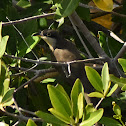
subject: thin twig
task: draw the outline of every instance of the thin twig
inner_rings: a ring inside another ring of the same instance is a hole
[[[5,114],[13,117],[21,120],[28,121],[30,119],[34,120],[32,121],[42,122],[42,120],[43,119],[34,117],[32,118],[33,117],[28,117],[21,115],[19,115],[7,112],[8,111],[3,111]]]
[[[36,114],[35,113],[28,110],[24,109],[20,107],[18,107],[20,111],[30,114],[36,116]],[[16,106],[14,105],[9,106],[14,109],[16,109]]]
[[[60,66],[65,65],[67,66],[68,63],[72,64],[73,63],[78,63],[82,62],[86,63],[91,62],[89,63],[94,63],[98,62],[102,64],[102,61],[105,61],[107,59],[105,57],[95,58],[88,59],[84,60],[76,60],[68,62],[59,62],[45,61],[39,61],[41,60],[37,61],[39,60],[34,60],[26,58],[16,57],[13,55],[4,54],[3,56],[15,59],[21,60],[25,62],[37,63],[38,65],[41,64],[45,64],[58,65]]]
[[[9,66],[10,69],[14,69],[19,70],[30,72],[36,73],[38,70],[39,69],[33,69],[29,70],[29,68],[27,68],[19,67],[21,68],[17,67],[13,67]],[[55,72],[57,70],[54,68],[50,68],[48,69],[43,69],[38,71],[42,74],[44,74],[50,72]]]
[[[97,105],[96,104],[95,109],[97,109],[101,103],[104,99],[105,98],[101,98]]]
[[[14,93],[15,93],[21,89],[26,85],[33,81],[34,80],[38,77],[39,77],[39,74],[36,74],[36,75],[26,82],[22,85],[16,89],[15,89]]]
[[[75,11],[71,16],[71,17],[75,24],[77,26],[84,36],[88,41],[95,51],[99,57],[105,57],[109,58],[102,48],[101,48],[99,44],[92,34],[90,32],[86,26],[77,14]]]
[[[80,40],[86,51],[90,58],[92,58],[93,57],[87,47],[79,33],[77,29],[77,28],[72,20],[71,16],[69,16],[69,18],[73,26],[73,27],[77,34]]]
[[[2,25],[5,26],[6,26],[14,24],[22,23],[27,21],[36,19],[43,18],[51,16],[54,16],[56,14],[54,13],[47,13],[49,14],[44,14],[30,17],[18,20],[7,22],[2,22]]]
[[[28,44],[23,35],[14,24],[12,24],[14,28],[19,34],[27,46],[31,51],[33,55],[34,55],[37,60],[38,60],[38,57],[37,56]],[[5,18],[7,18],[9,22],[11,22],[8,17]]]
[[[114,60],[116,63],[119,57],[120,59],[126,52],[126,41],[123,46],[115,57]]]

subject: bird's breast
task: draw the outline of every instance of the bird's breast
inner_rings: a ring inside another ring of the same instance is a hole
[[[74,52],[69,51],[66,49],[55,49],[54,52],[53,52],[55,57],[58,62],[66,62],[76,60],[77,58],[76,54],[72,53]]]

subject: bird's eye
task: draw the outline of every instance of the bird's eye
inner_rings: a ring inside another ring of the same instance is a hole
[[[51,33],[48,33],[45,35],[50,36],[51,36]]]

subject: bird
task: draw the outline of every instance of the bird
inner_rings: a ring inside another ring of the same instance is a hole
[[[52,56],[53,61],[62,62],[69,62],[79,60],[83,59],[82,58],[79,51],[75,45],[75,44],[70,41],[65,39],[60,35],[58,31],[49,29],[47,29],[34,34],[33,36],[38,36],[42,38],[48,45],[50,49],[51,50],[53,55]],[[68,66],[58,66],[56,65],[54,66],[56,69],[62,76],[70,85],[73,85],[76,79],[79,78],[83,85],[84,85],[84,89],[85,93],[89,93],[91,92],[93,88],[91,84],[89,82],[86,75],[85,68],[85,64],[82,62],[75,62],[71,64],[70,65],[70,70],[68,70]]]

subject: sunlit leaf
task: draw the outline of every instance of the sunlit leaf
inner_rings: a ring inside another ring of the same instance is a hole
[[[98,109],[100,110],[96,110],[96,111],[89,114],[89,118],[88,118],[81,123],[80,124],[79,126],[91,126],[100,120],[103,114],[103,109]]]
[[[122,91],[126,91],[126,83],[121,89]]]
[[[37,111],[35,114],[45,122],[51,123],[54,124],[60,124],[65,125],[65,123],[60,120],[53,115],[51,114],[40,111]]]
[[[126,72],[126,59],[124,59],[120,58],[119,60],[118,58],[118,61],[122,67],[124,72]]]
[[[31,119],[29,119],[26,126],[37,126],[33,120]]]
[[[0,59],[2,57],[5,52],[7,43],[9,36],[4,36],[3,38],[2,36],[2,41],[0,41]]]
[[[101,9],[102,10],[109,12],[111,12],[113,9],[113,0],[93,0],[97,7]]]
[[[118,87],[118,84],[115,84],[111,89],[109,93],[108,92],[107,97],[110,97],[115,91]]]
[[[68,124],[70,124],[71,120],[70,122],[71,119],[66,117],[66,116],[61,113],[60,113],[56,110],[54,108],[51,108],[47,110],[49,111],[56,117],[62,121]]]
[[[79,0],[63,0],[56,4],[57,7],[56,14],[62,16],[62,17],[66,17],[70,15],[70,13],[71,15],[74,10],[75,10],[79,3]]]
[[[2,99],[1,104],[3,104],[9,101],[13,98],[14,88],[10,88],[5,94]]]
[[[84,102],[84,97],[83,93],[80,93],[78,97],[78,107],[79,115],[79,119],[81,119],[83,115]]]
[[[65,118],[70,119],[71,114],[72,116],[71,104],[66,96],[67,95],[63,93],[65,92],[62,92],[55,87],[51,85],[47,85],[47,90],[48,88],[49,95],[52,105],[56,111],[63,115]]]
[[[57,84],[56,87],[56,88],[64,94],[67,98],[70,103],[71,101],[68,95],[64,89],[61,85]]]
[[[78,79],[77,79],[74,84],[71,92],[71,99],[72,103],[73,113],[75,118],[78,119],[79,114],[78,116],[79,113],[78,112],[78,103],[77,105],[78,101],[78,97],[81,92],[84,96],[84,89],[82,84],[80,80]]]
[[[98,92],[92,92],[87,95],[90,97],[95,97],[100,98],[104,98],[104,95],[102,93]]]
[[[126,83],[126,78],[121,78],[123,77],[119,78],[116,77],[112,74],[110,74],[110,80],[115,83],[117,84],[121,87],[123,87]]]
[[[85,66],[86,73],[89,80],[92,85],[97,91],[102,92],[103,92],[103,84],[100,76],[98,72],[92,68],[87,66]]]
[[[108,65],[109,64],[105,63],[102,69],[102,79],[104,92],[104,94],[105,96],[108,91],[109,87],[109,85],[108,87],[110,79],[109,76],[109,70]]]
[[[118,105],[114,102],[112,103],[113,107],[113,110],[116,115],[121,115],[121,108],[118,106],[120,105]]]

